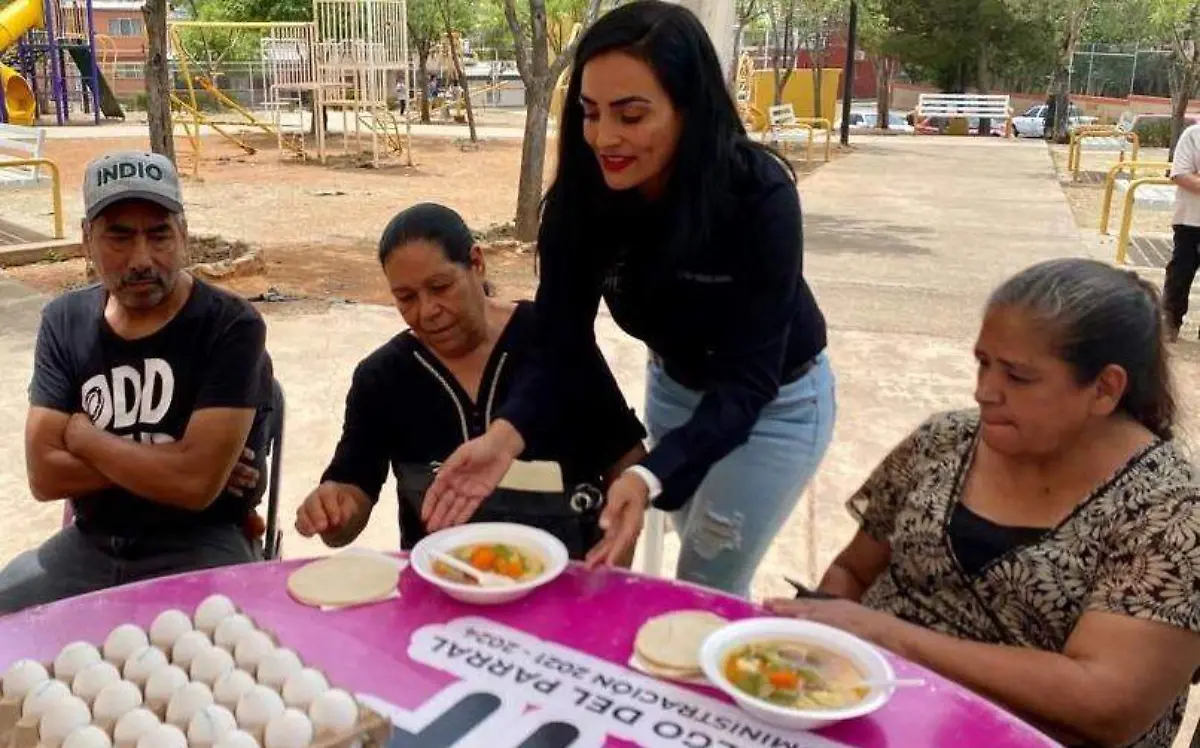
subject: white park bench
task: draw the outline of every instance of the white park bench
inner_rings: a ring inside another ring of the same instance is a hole
[[[1108,233],[1113,196],[1118,193],[1123,196],[1120,229],[1117,242],[1117,264],[1124,264],[1130,240],[1134,210],[1138,208],[1154,211],[1174,211],[1177,187],[1167,175],[1171,167],[1170,162],[1150,161],[1123,161],[1110,168],[1106,180],[1100,227],[1101,234]],[[1154,176],[1139,176],[1139,171]]]
[[[1125,112],[1115,125],[1085,125],[1076,128],[1071,132],[1068,155],[1068,168],[1072,173],[1074,179],[1078,179],[1083,151],[1118,153],[1118,161],[1124,161],[1126,152],[1130,154],[1130,161],[1137,161],[1140,149],[1140,138],[1135,130],[1137,116],[1131,112]]]
[[[992,120],[999,119],[1005,121],[1005,137],[1012,137],[1012,111],[1009,95],[930,93],[921,93],[914,114],[914,125],[924,118],[939,117],[951,119],[964,118],[969,120],[975,118]],[[918,133],[915,126],[914,134]]]
[[[825,161],[830,161],[832,124],[827,118],[798,118],[791,103],[768,107],[768,139],[778,147],[791,142],[803,142],[806,146],[806,159],[811,160],[815,132],[819,130],[824,132],[825,142]]]
[[[55,239],[63,240],[64,234],[60,173],[56,164],[44,156],[45,134],[44,129],[4,124],[0,124],[0,189],[34,187],[49,181],[52,192],[52,207]]]
[[[45,129],[0,123],[0,188],[11,187],[27,187],[36,186],[48,178],[40,165],[15,165],[5,166],[6,162],[43,158],[43,152],[45,141]]]

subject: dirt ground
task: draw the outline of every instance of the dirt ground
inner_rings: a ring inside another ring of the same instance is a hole
[[[184,189],[189,226],[194,235],[248,243],[264,255],[266,274],[221,280],[218,284],[251,298],[273,291],[287,301],[259,305],[265,313],[310,312],[323,305],[342,303],[390,304],[392,300],[377,266],[375,243],[380,230],[397,210],[415,202],[429,200],[453,206],[477,232],[501,235],[515,208],[521,143],[496,140],[483,143],[478,150],[465,150],[449,139],[423,139],[413,142],[414,167],[363,168],[338,157],[332,167],[280,160],[270,139],[252,136],[245,141],[262,149],[251,156],[219,138],[205,138],[198,179],[185,178]],[[147,147],[144,139],[49,140],[46,151],[61,167],[69,226],[78,225],[81,209],[77,196],[86,163],[99,154],[112,150]],[[494,246],[486,241],[489,276],[502,298],[531,298],[536,285],[532,250],[503,241]],[[56,294],[85,282],[85,260],[77,259],[3,269],[3,273],[48,294]],[[47,207],[45,196],[19,193],[14,200],[0,205],[5,217],[34,227]],[[799,149],[786,152],[800,180],[824,165],[819,150],[809,163]],[[177,140],[184,170],[190,163],[183,140]],[[852,150],[833,147],[832,160],[844,158]]]
[[[1075,181],[1067,167],[1067,146],[1051,146],[1051,151],[1054,167],[1076,223],[1080,229],[1095,231],[1099,230],[1104,194],[1104,182],[1108,169],[1117,163],[1116,154],[1085,152],[1079,181]],[[1172,216],[1170,212],[1139,210],[1134,215],[1133,234],[1155,234],[1170,233]],[[1166,149],[1141,149],[1139,160],[1150,161],[1164,161],[1168,158]],[[1110,215],[1110,233],[1114,234],[1118,230],[1121,217],[1121,207],[1119,199],[1114,199]]]

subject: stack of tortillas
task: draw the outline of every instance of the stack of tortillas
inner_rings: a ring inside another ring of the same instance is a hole
[[[675,680],[685,680],[701,677],[700,650],[703,643],[708,636],[728,623],[726,619],[710,612],[698,610],[687,610],[661,615],[646,621],[637,633],[634,645],[634,657],[636,664],[649,674]]]
[[[381,601],[395,596],[401,570],[395,559],[377,553],[344,553],[304,565],[290,575],[287,584],[289,594],[297,601],[309,606],[325,608],[338,608]]]

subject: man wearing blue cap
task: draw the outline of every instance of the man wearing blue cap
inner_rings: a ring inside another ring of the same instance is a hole
[[[85,175],[83,245],[102,282],[65,294],[46,306],[37,340],[26,430],[26,462],[30,488],[37,501],[71,500],[76,520],[37,548],[20,555],[0,572],[0,613],[154,576],[255,560],[257,553],[243,530],[253,500],[246,495],[253,484],[234,471],[244,450],[260,445],[270,399],[272,375],[262,318],[249,304],[186,273],[187,231],[178,176],[172,162],[156,154],[127,152],[107,155],[89,164]]]

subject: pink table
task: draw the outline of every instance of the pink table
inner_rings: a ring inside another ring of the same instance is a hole
[[[678,686],[682,693],[670,698],[671,687],[624,670],[637,628],[648,617],[674,609],[703,608],[735,620],[760,612],[745,601],[693,587],[620,572],[589,574],[577,568],[526,599],[504,606],[489,608],[457,604],[407,570],[402,576],[400,600],[328,614],[291,601],[284,580],[298,562],[244,566],[167,578],[76,598],[0,619],[0,670],[23,656],[49,661],[62,646],[79,638],[99,643],[116,624],[131,621],[146,627],[160,611],[174,606],[190,612],[208,594],[222,593],[336,683],[395,705],[398,730],[391,748],[429,748],[467,744],[501,748],[565,748],[569,746],[655,744],[688,748],[733,748],[743,746],[858,746],[864,748],[1030,747],[1056,745],[1025,724],[960,687],[903,660],[894,660],[898,676],[924,676],[927,686],[899,690],[885,708],[870,717],[830,727],[815,734],[770,732],[731,720],[724,696],[710,690]],[[474,738],[456,744],[454,719],[487,722]],[[563,723],[581,714],[595,720],[579,736]],[[516,702],[520,720],[500,718]],[[636,737],[653,728],[658,739]],[[525,699],[526,692],[547,702]]]

